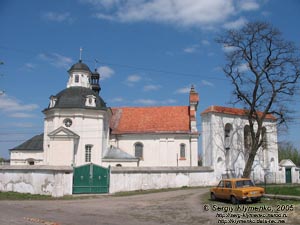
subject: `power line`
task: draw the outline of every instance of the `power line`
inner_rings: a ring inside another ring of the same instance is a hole
[[[133,65],[123,64],[113,62],[97,60],[97,62],[101,62],[104,65],[110,65],[114,66],[127,68],[140,70],[145,71],[153,72],[158,73],[162,73],[174,76],[187,77],[194,77],[212,80],[225,80],[227,81],[229,79],[219,77],[211,76],[204,76],[199,74],[193,73],[187,73],[175,71],[170,71],[157,68],[151,68]],[[15,52],[24,54],[28,55],[29,54],[33,56],[38,55],[36,52],[13,48],[9,48],[4,46],[0,46],[0,48]],[[82,61],[87,62],[93,63],[96,61],[87,58]],[[99,57],[94,57],[97,58],[101,58]]]

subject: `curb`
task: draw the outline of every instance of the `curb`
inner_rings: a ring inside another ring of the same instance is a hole
[[[285,195],[269,194],[265,194],[262,196],[269,198],[277,199],[286,200],[293,200],[300,201],[300,196],[293,196]]]

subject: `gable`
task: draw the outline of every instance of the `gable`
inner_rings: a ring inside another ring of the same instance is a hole
[[[64,127],[60,127],[55,130],[49,133],[48,136],[53,138],[54,137],[60,137],[75,138],[79,138],[79,136],[77,134],[70,130]]]
[[[112,134],[123,134],[146,133],[190,133],[190,127],[189,106],[163,106],[161,107],[134,107],[114,108],[112,109],[113,113],[112,118],[110,122],[110,126],[112,130]]]

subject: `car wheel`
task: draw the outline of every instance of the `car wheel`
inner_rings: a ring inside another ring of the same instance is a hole
[[[231,196],[231,203],[234,204],[234,205],[239,203],[238,199],[234,196]]]
[[[214,193],[211,193],[211,200],[214,201],[216,200],[216,197]]]

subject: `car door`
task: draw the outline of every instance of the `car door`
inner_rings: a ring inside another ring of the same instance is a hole
[[[215,190],[215,196],[218,198],[223,199],[223,194],[224,182],[222,179],[222,182],[221,180]]]
[[[223,195],[223,199],[227,199],[229,200],[231,196],[232,190],[232,182],[230,181],[226,181],[224,182]]]

